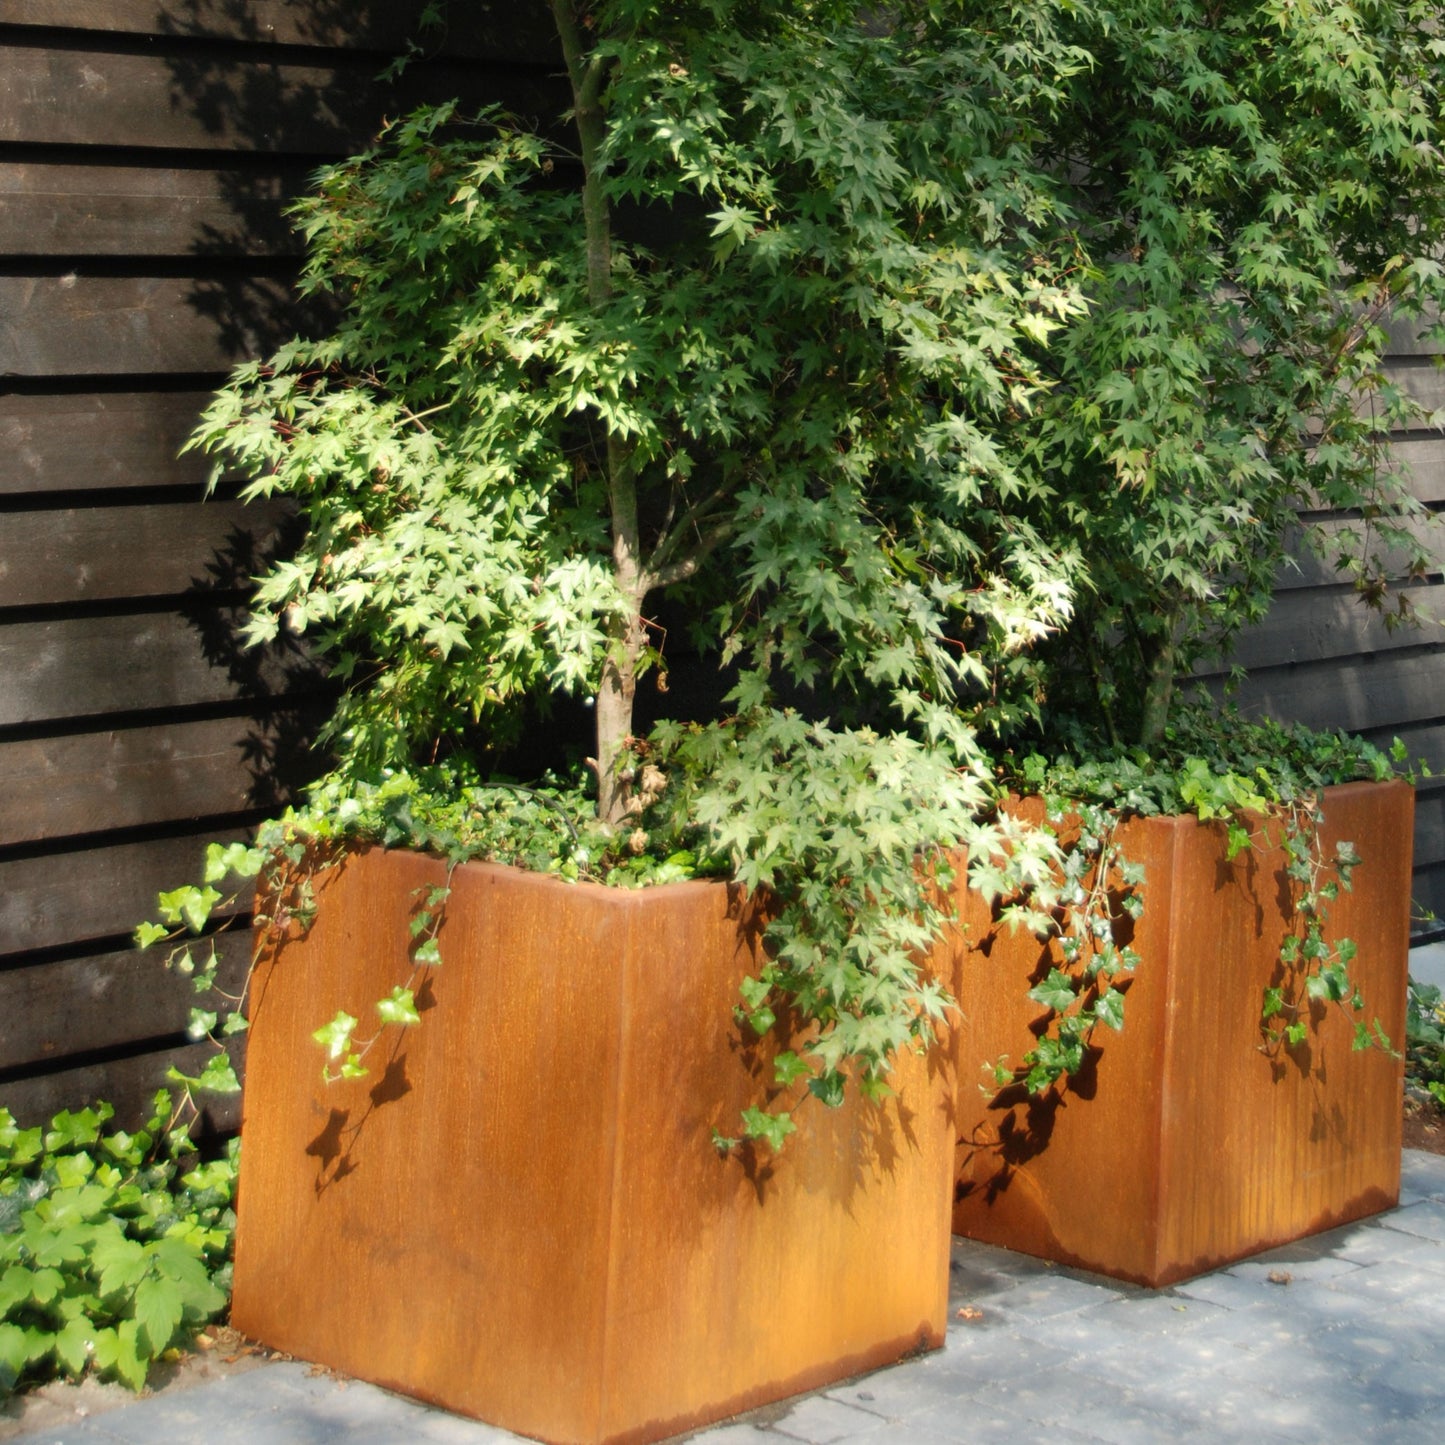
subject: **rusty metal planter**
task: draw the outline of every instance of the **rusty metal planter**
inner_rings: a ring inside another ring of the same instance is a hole
[[[1128,987],[1123,1033],[1098,1028],[1088,1065],[1067,1089],[1033,1099],[1015,1089],[989,1099],[979,1092],[980,1063],[1007,1052],[1015,1062],[1030,1046],[1040,1011],[1025,995],[1051,964],[1047,951],[1030,937],[999,936],[990,948],[963,955],[958,987],[964,1022],[958,1031],[959,1135],[953,1224],[960,1234],[1156,1287],[1302,1236],[1389,1208],[1399,1200],[1402,1061],[1379,1049],[1352,1054],[1352,1022],[1337,1008],[1319,1008],[1310,1041],[1298,1050],[1262,1051],[1259,1013],[1285,931],[1281,853],[1252,851],[1227,861],[1222,827],[1181,817],[1132,820],[1122,827],[1125,853],[1146,866],[1145,910],[1132,943],[1143,961]],[[1407,967],[1413,791],[1403,783],[1341,785],[1324,795],[1324,845],[1351,839],[1362,856],[1352,889],[1331,906],[1330,935],[1355,939],[1360,951],[1351,971],[1366,1000],[1365,1020],[1377,1017],[1397,1048],[1403,1039]],[[976,936],[989,922],[976,899],[962,904]]]
[[[525,1434],[556,1442],[648,1441],[941,1344],[945,1322],[954,1085],[942,1050],[903,1062],[898,1097],[886,1106],[810,1107],[782,1156],[723,1159],[709,1143],[714,1125],[732,1131],[740,1107],[763,1098],[772,1070],[729,1022],[756,940],[726,885],[695,882],[633,893],[562,882],[487,864],[457,869],[441,937],[444,961],[418,999],[424,1022],[374,1050],[367,1079],[324,1086],[310,1031],[342,1005],[359,1016],[396,983],[416,891],[442,882],[444,865],[418,854],[369,850],[324,878],[312,932],[270,945],[255,982],[247,1068],[233,1319],[238,1329],[280,1349]]]

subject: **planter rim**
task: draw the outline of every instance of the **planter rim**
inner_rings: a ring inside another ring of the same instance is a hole
[[[516,881],[521,886],[557,891],[565,890],[569,896],[583,896],[619,907],[638,907],[650,895],[666,892],[674,895],[686,892],[700,893],[721,888],[736,891],[742,898],[747,890],[733,877],[709,877],[658,882],[636,887],[615,886],[588,879],[572,880],[512,864],[473,858],[457,864],[455,870],[473,878],[497,877]],[[367,843],[347,848],[342,863],[375,852],[422,857],[444,865],[448,862],[442,854],[405,846],[389,846],[379,843]]]
[[[1323,798],[1346,798],[1379,789],[1415,791],[1415,786],[1407,778],[1396,776],[1384,779],[1355,779],[1341,783],[1327,784],[1314,791]],[[1107,804],[1100,804],[1122,821],[1139,821],[1169,824],[1193,824],[1204,827],[1219,826],[1221,819],[1202,820],[1193,810],[1173,812],[1142,813],[1133,809],[1117,808]],[[1000,806],[1012,803],[1042,804],[1045,794],[1038,792],[1011,792]],[[1078,800],[1060,798],[1067,803]]]
[[[478,859],[456,865],[473,877],[489,874],[530,881],[523,886],[554,890],[565,889],[574,896],[583,895],[615,908],[642,908],[647,897],[662,891],[676,893],[724,888],[734,892],[739,903],[748,899],[748,890],[734,877],[707,877],[647,884],[639,887],[620,887],[583,879],[574,881],[508,863]],[[1145,814],[1126,810],[1114,810],[1122,821],[1143,821],[1166,825],[1212,827],[1219,826],[1218,820],[1202,821],[1194,812]],[[1396,777],[1382,780],[1360,779],[1321,788],[1322,794],[1348,796],[1371,788],[1414,788],[1407,779]],[[348,847],[346,857],[361,856],[374,850],[389,853],[411,853],[445,863],[443,855],[409,847],[393,847],[374,842]],[[1039,803],[1044,795],[1037,793],[1010,793],[1006,802]],[[939,848],[940,854],[952,854],[958,850]]]

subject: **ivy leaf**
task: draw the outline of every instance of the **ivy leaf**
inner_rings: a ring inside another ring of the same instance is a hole
[[[7,1392],[13,1388],[29,1360],[29,1354],[25,1330],[13,1323],[0,1323],[0,1389]]]
[[[1074,1003],[1077,997],[1073,982],[1069,975],[1054,967],[1040,984],[1027,992],[1029,998],[1045,1006],[1056,1013],[1063,1013]]]
[[[56,1354],[67,1373],[73,1377],[78,1377],[83,1374],[89,1362],[91,1341],[95,1328],[87,1318],[79,1317],[68,1321],[54,1337],[54,1347]]]
[[[187,1031],[188,1037],[194,1040],[199,1040],[208,1036],[218,1023],[218,1016],[216,1012],[193,1007],[190,1011],[190,1015]]]
[[[94,1357],[97,1368],[103,1372],[112,1372],[138,1393],[144,1387],[148,1366],[143,1358],[139,1335],[140,1326],[135,1319],[121,1321],[115,1328],[104,1328],[96,1331]]]
[[[43,1305],[52,1302],[64,1286],[65,1280],[59,1270],[52,1267],[36,1269],[31,1276],[31,1298],[37,1303]]]
[[[132,1289],[145,1275],[149,1267],[146,1251],[140,1243],[127,1237],[119,1228],[96,1239],[91,1252],[91,1265],[96,1275],[98,1291],[103,1298]]]
[[[181,1302],[181,1292],[172,1280],[154,1274],[138,1284],[134,1298],[134,1316],[142,1329],[151,1355],[157,1355],[169,1345],[185,1312]]]
[[[12,1262],[0,1276],[0,1319],[4,1318],[15,1305],[29,1299],[31,1292],[31,1272],[25,1265]]]
[[[776,1017],[772,1009],[767,1006],[754,1010],[747,1015],[747,1020],[754,1033],[760,1037],[768,1032],[774,1026]]]
[[[774,1061],[774,1077],[777,1084],[783,1087],[790,1086],[799,1079],[812,1073],[810,1067],[791,1050],[780,1051]]]
[[[753,977],[746,977],[737,987],[747,1010],[751,1012],[761,1008],[771,992],[771,984]]]
[[[166,1077],[172,1081],[191,1089],[224,1094],[240,1093],[240,1083],[230,1059],[224,1052],[211,1057],[199,1075],[189,1077],[173,1065],[168,1068]]]
[[[312,1038],[326,1050],[328,1061],[335,1062],[348,1053],[358,1019],[339,1009],[330,1022],[314,1031]]]
[[[222,895],[212,887],[199,888],[193,885],[187,885],[180,888],[158,894],[157,905],[163,919],[173,926],[183,922],[194,933],[200,933],[208,922],[214,904],[220,901]]]
[[[136,946],[142,950],[169,937],[169,930],[164,926],[151,922],[142,922],[137,928],[133,936]]]
[[[1108,987],[1099,997],[1094,1006],[1094,1015],[1097,1021],[1116,1031],[1123,1030],[1125,997],[1122,991]]]
[[[236,841],[227,845],[212,843],[208,845],[203,877],[206,883],[217,883],[232,874],[244,877],[256,877],[265,861],[265,851]]]
[[[773,1114],[756,1107],[751,1107],[742,1111],[743,1132],[747,1138],[763,1140],[775,1152],[781,1150],[787,1137],[797,1129],[788,1112]]]
[[[403,1026],[421,1023],[421,1018],[415,1006],[413,990],[398,986],[393,989],[391,994],[377,1002],[376,1009],[383,1023]]]

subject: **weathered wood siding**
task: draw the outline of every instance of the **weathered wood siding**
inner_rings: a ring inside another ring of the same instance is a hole
[[[1234,659],[1250,671],[1235,697],[1245,711],[1260,711],[1322,727],[1341,727],[1361,733],[1386,749],[1396,737],[1437,776],[1422,778],[1418,786],[1414,862],[1415,931],[1423,937],[1445,926],[1445,624],[1445,578],[1439,570],[1405,588],[1419,613],[1419,625],[1388,625],[1384,617],[1363,604],[1326,562],[1302,550],[1296,568],[1284,572],[1269,618],[1242,638]],[[1445,372],[1411,329],[1399,324],[1392,335],[1391,377],[1430,410],[1445,407]],[[1445,433],[1429,430],[1396,435],[1392,446],[1412,472],[1414,492],[1434,515],[1445,509]],[[1424,538],[1437,554],[1445,553],[1445,526],[1434,517],[1423,525]],[[1323,516],[1328,528],[1358,530],[1361,524],[1353,518]]]
[[[244,653],[236,641],[249,578],[285,528],[283,508],[241,506],[232,487],[202,506],[205,461],[177,455],[205,398],[231,367],[307,324],[290,291],[300,249],[282,212],[318,164],[364,146],[385,119],[423,100],[500,101],[524,115],[555,110],[559,71],[543,6],[454,4],[446,31],[417,31],[420,0],[0,0],[0,1101],[28,1123],[99,1094],[134,1114],[173,1061],[205,1056],[185,1039],[189,992],[128,942],[159,888],[193,878],[206,840],[235,836],[316,767],[308,746],[325,680],[298,650]],[[424,53],[390,83],[380,72],[415,39]],[[243,933],[226,938],[226,969],[238,978],[246,953]],[[236,1113],[220,1105],[213,1123],[226,1128]]]

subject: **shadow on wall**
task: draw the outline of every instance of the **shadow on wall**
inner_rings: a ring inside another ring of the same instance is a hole
[[[238,0],[181,0],[163,7],[156,28],[170,39],[169,105],[215,144],[201,163],[215,167],[216,201],[196,228],[190,251],[198,263],[185,302],[206,324],[220,355],[235,363],[263,356],[296,335],[324,335],[337,313],[329,297],[298,297],[293,286],[303,246],[286,214],[287,203],[306,190],[315,167],[366,148],[385,121],[422,105],[458,98],[466,109],[498,102],[522,117],[558,114],[565,83],[546,0],[426,4],[419,0],[318,0],[283,4]],[[284,524],[262,536],[238,528],[192,581],[183,612],[211,667],[222,670],[251,703],[242,751],[253,807],[275,809],[324,769],[311,744],[335,697],[322,669],[297,638],[284,636],[263,648],[248,648],[242,637],[252,579],[295,544],[296,524]]]

